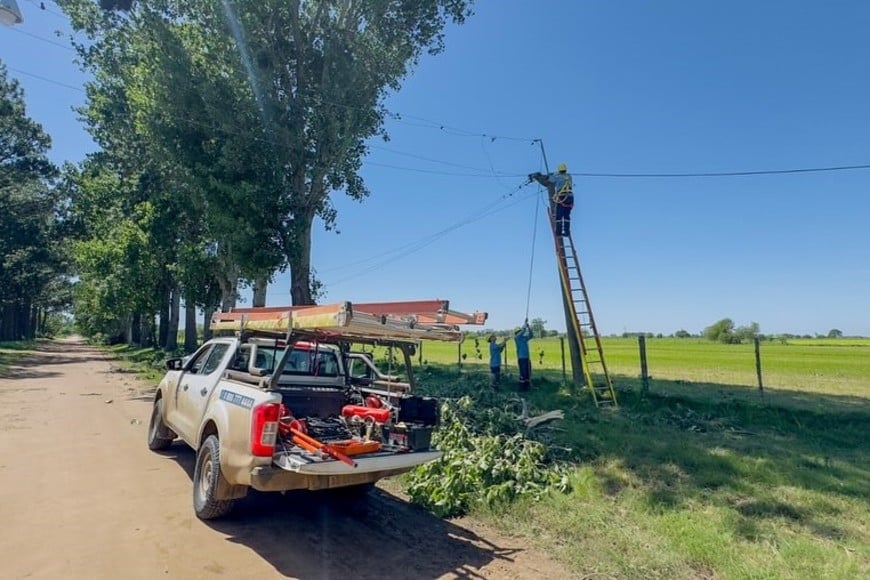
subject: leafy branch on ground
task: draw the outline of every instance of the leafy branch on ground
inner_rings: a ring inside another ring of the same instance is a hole
[[[550,458],[546,444],[534,439],[535,432],[527,432],[514,407],[519,401],[493,390],[469,377],[437,390],[466,390],[459,398],[444,398],[442,405],[441,425],[433,437],[434,445],[445,454],[441,459],[419,467],[408,476],[408,492],[414,502],[424,506],[440,517],[458,516],[467,513],[475,507],[501,509],[521,497],[540,499],[552,490],[566,492],[569,486],[566,470]],[[475,387],[473,395],[468,393],[469,387]]]

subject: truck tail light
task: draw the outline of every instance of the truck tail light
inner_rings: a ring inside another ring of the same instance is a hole
[[[274,452],[274,448],[278,431],[278,423],[280,412],[280,404],[276,403],[269,403],[256,406],[252,411],[251,436],[251,451],[254,456],[263,457],[271,457]]]

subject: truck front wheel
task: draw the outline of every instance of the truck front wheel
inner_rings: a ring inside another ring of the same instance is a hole
[[[222,474],[220,468],[220,448],[218,438],[214,435],[209,435],[198,449],[193,479],[193,503],[196,516],[203,520],[218,518],[227,514],[232,509],[235,500],[216,500],[216,494]]]
[[[157,451],[164,450],[170,446],[174,439],[174,435],[164,423],[162,410],[163,404],[162,398],[155,401],[152,412],[148,429],[148,447],[153,451]]]

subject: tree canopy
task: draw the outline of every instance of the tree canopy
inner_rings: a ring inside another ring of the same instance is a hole
[[[89,161],[88,171],[112,174],[120,185],[112,202],[127,216],[153,216],[137,226],[151,228],[151,246],[160,266],[168,270],[159,283],[158,310],[176,289],[205,305],[210,292],[194,292],[194,287],[220,285],[224,308],[234,303],[239,281],[262,288],[278,270],[290,269],[293,304],[312,304],[321,286],[311,265],[311,234],[317,217],[328,230],[334,228],[338,218],[331,196],[336,192],[361,201],[370,194],[359,172],[371,138],[386,138],[384,101],[426,53],[435,54],[444,48],[443,30],[449,22],[462,23],[470,14],[471,0],[270,0],[258,2],[227,2],[215,0],[124,2],[58,0],[79,36],[73,37],[83,66],[94,78],[87,86],[88,100],[82,112],[86,125],[103,152]],[[163,215],[175,215],[186,227],[168,222],[168,228],[156,229]],[[150,214],[138,206],[150,202]],[[79,186],[93,186],[83,176]]]
[[[57,171],[47,157],[50,139],[41,126],[27,116],[23,92],[16,80],[8,78],[6,67],[0,61],[0,216],[0,289],[0,340],[32,338],[45,327],[46,316],[51,312],[64,309],[69,293],[65,272],[66,260],[60,240],[65,233],[61,220],[62,200],[51,186]]]
[[[760,336],[760,328],[758,322],[752,322],[748,325],[735,328],[734,322],[729,318],[724,318],[705,328],[702,334],[708,340],[720,342],[728,344],[738,344],[744,341],[750,341]]]

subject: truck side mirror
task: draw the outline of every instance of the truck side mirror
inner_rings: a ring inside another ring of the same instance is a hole
[[[183,358],[171,358],[166,361],[166,366],[167,370],[182,370],[183,365],[182,362]]]

